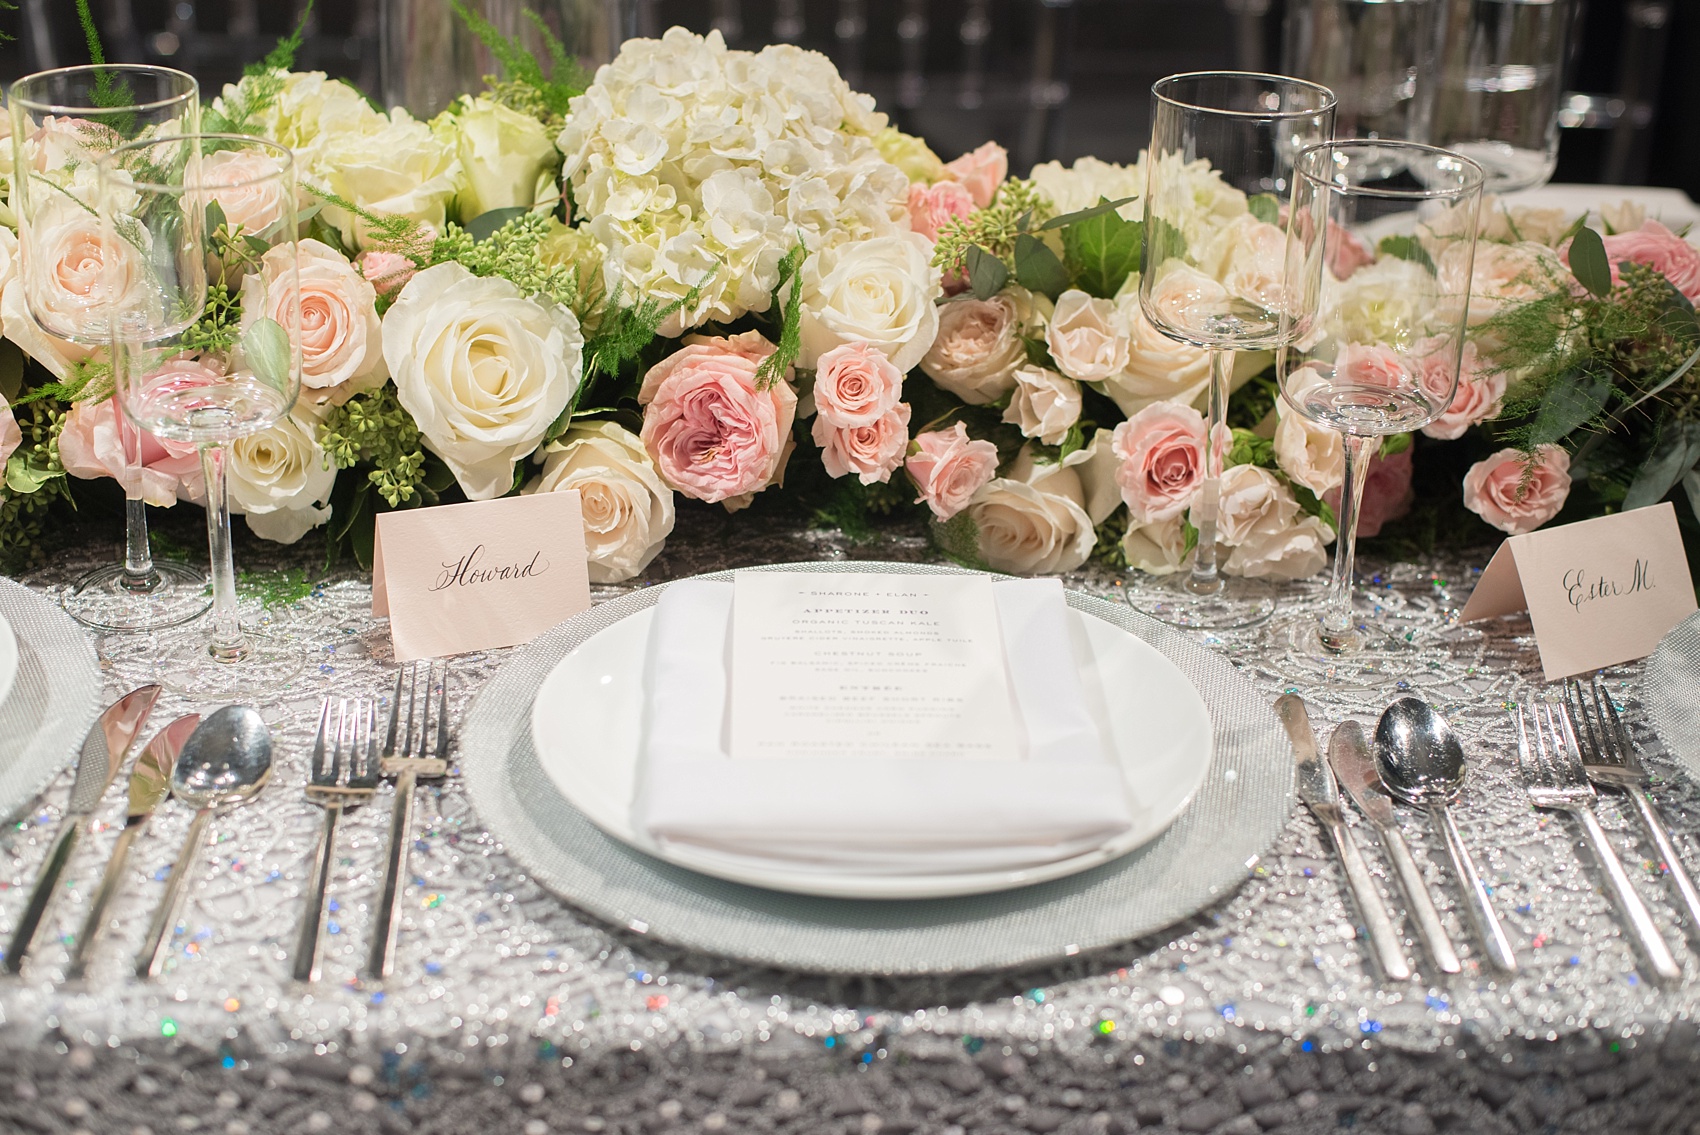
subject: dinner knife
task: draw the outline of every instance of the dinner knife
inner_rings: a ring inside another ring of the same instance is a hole
[[[1338,789],[1329,766],[1320,758],[1314,734],[1303,699],[1295,694],[1285,694],[1274,705],[1293,746],[1297,769],[1297,792],[1327,832],[1344,867],[1350,891],[1365,920],[1379,965],[1391,980],[1407,980],[1413,975],[1398,933],[1373,879],[1343,820]]]
[[[74,851],[81,833],[124,761],[162,691],[160,686],[152,683],[129,692],[104,711],[90,729],[84,742],[66,812],[5,953],[3,964],[6,972],[18,973],[54,893],[59,877]]]
[[[136,761],[131,774],[128,792],[128,810],[125,825],[112,851],[106,870],[81,929],[74,942],[67,977],[73,981],[84,975],[87,952],[93,942],[107,927],[105,912],[122,876],[132,843],[140,834],[160,802],[169,794],[172,772],[183,744],[199,723],[199,714],[189,714],[178,718],[152,738]]]
[[[1329,741],[1328,761],[1339,783],[1378,832],[1399,879],[1420,936],[1437,967],[1444,973],[1460,973],[1461,963],[1433,902],[1430,892],[1397,822],[1390,796],[1379,780],[1379,773],[1361,724],[1350,720],[1337,727]]]

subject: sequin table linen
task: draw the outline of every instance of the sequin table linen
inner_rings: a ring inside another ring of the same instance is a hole
[[[1199,639],[1230,658],[1268,697],[1303,692],[1319,727],[1373,718],[1390,698],[1414,690],[1438,704],[1463,735],[1473,771],[1459,815],[1525,968],[1514,980],[1496,979],[1470,950],[1462,976],[1446,982],[1380,983],[1320,831],[1302,809],[1229,897],[1155,937],[1044,968],[945,978],[832,978],[780,972],[698,955],[594,922],[536,885],[477,821],[458,775],[421,792],[394,979],[378,990],[359,981],[391,802],[388,790],[343,821],[319,985],[292,985],[287,965],[320,812],[302,794],[320,697],[385,694],[394,676],[384,624],[369,617],[370,586],[351,572],[334,573],[303,598],[249,614],[303,657],[301,674],[256,701],[277,735],[275,779],[254,803],[223,818],[193,869],[191,900],[162,979],[138,984],[128,965],[190,816],[174,802],[162,808],[136,849],[115,914],[124,924],[98,947],[86,984],[62,984],[63,936],[77,926],[124,814],[121,784],[107,797],[23,978],[0,982],[0,1130],[59,1132],[553,1132],[748,1131],[871,1132],[1380,1131],[1689,1131],[1700,1115],[1694,1017],[1700,1010],[1700,968],[1667,889],[1624,808],[1604,797],[1599,811],[1689,974],[1680,987],[1659,989],[1645,978],[1565,820],[1530,810],[1517,782],[1506,703],[1542,695],[1539,662],[1526,619],[1455,625],[1483,555],[1388,567],[1368,582],[1395,649],[1368,665],[1319,666],[1288,646],[1284,626]],[[834,559],[937,560],[918,532],[860,542],[778,521],[690,512],[646,578],[651,582],[751,563]],[[70,788],[68,769],[0,842],[0,936],[16,918]],[[1657,747],[1638,710],[1638,666],[1614,669],[1609,686],[1648,745],[1657,798],[1692,866],[1700,869],[1700,794]],[[160,635],[96,638],[108,697],[148,678],[163,639],[201,634],[194,625]],[[1456,939],[1470,941],[1439,843],[1416,815],[1401,818]],[[508,652],[459,658],[450,697],[455,720]],[[93,547],[23,581],[52,594],[109,551]],[[323,551],[244,547],[246,567],[313,569]],[[1097,568],[1066,579],[1067,585],[1115,599],[1123,580]],[[1283,588],[1284,613],[1301,615],[1321,602],[1320,580]],[[154,722],[207,707],[168,693]],[[1366,825],[1357,830],[1384,884],[1388,876]]]

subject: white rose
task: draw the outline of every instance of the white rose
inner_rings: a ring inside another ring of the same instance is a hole
[[[323,72],[273,72],[267,75],[246,77],[237,84],[225,86],[213,103],[213,111],[228,118],[244,118],[255,105],[258,133],[295,151],[304,162],[310,162],[324,140],[334,136],[380,128],[383,118],[354,87],[340,79],[331,79]],[[256,87],[262,84],[273,90],[267,98],[258,99]]]
[[[804,263],[801,314],[801,366],[813,367],[820,355],[841,344],[864,340],[882,351],[901,372],[912,370],[932,345],[939,325],[939,314],[934,302],[941,293],[939,269],[931,265],[932,244],[919,234],[909,233],[849,243],[808,258]]]
[[[1064,457],[1059,465],[1073,471],[1078,478],[1083,494],[1083,507],[1094,525],[1100,524],[1123,504],[1120,487],[1116,481],[1116,473],[1121,461],[1113,449],[1113,429],[1095,430],[1090,444]]]
[[[405,109],[398,107],[363,131],[327,134],[311,168],[332,193],[378,216],[399,216],[419,221],[441,230],[445,223],[446,203],[455,193],[462,169],[454,151],[434,135],[428,125],[413,119]],[[327,221],[338,228],[345,246],[365,248],[366,225],[352,214],[327,204],[322,212]]]
[[[1290,489],[1272,472],[1256,465],[1243,464],[1227,468],[1220,479],[1217,530],[1218,541],[1233,547],[1242,544],[1256,532],[1287,527],[1297,513],[1299,506]]]
[[[1300,579],[1313,575],[1328,564],[1327,546],[1334,538],[1334,532],[1316,516],[1304,515],[1291,524],[1255,530],[1246,541],[1234,549],[1223,566],[1224,573],[1237,576]]]
[[[1060,294],[1046,330],[1046,340],[1053,359],[1062,373],[1079,382],[1102,382],[1126,367],[1128,330],[1122,315],[1111,300],[1092,297],[1082,291],[1071,289]]]
[[[448,464],[468,497],[476,501],[501,496],[512,487],[514,464],[534,450],[580,384],[583,340],[576,317],[560,306],[524,296],[507,279],[475,277],[461,265],[449,261],[414,274],[382,321],[383,349],[401,403],[418,424],[428,446]]]
[[[1387,255],[1373,264],[1360,268],[1343,282],[1325,275],[1322,301],[1325,313],[1319,324],[1343,342],[1391,345],[1408,344],[1421,334],[1442,293],[1464,296],[1469,282],[1460,279],[1454,288],[1443,277],[1437,290],[1436,277],[1419,263]],[[1471,300],[1471,317],[1475,315],[1476,302]],[[1468,253],[1468,244],[1454,245]],[[1483,249],[1502,246],[1481,245]]]
[[[966,292],[938,306],[938,330],[930,348],[920,360],[920,367],[940,387],[971,405],[986,405],[1009,393],[1014,383],[1014,372],[1028,360],[1022,334],[1042,319],[1050,302],[1019,287],[1011,287],[984,301]]]
[[[1226,288],[1218,281],[1181,260],[1172,258],[1158,265],[1151,292],[1151,301],[1160,324],[1176,331],[1190,333],[1201,331],[1228,306],[1230,297]]]
[[[1276,464],[1295,482],[1304,486],[1319,496],[1342,484],[1344,473],[1344,445],[1341,433],[1317,424],[1288,407],[1284,399],[1278,399],[1276,405],[1278,420],[1273,439]]]
[[[227,482],[232,510],[246,515],[248,527],[261,538],[285,544],[296,543],[305,533],[329,520],[332,511],[327,505],[337,473],[317,439],[318,422],[311,414],[299,411],[283,418],[267,430],[234,440],[229,447]]]
[[[1219,281],[1230,294],[1265,310],[1280,311],[1285,303],[1286,238],[1281,229],[1246,213],[1234,218],[1221,228],[1197,254],[1198,266],[1203,273]]]
[[[1071,427],[1079,421],[1083,400],[1079,384],[1046,368],[1034,366],[1023,366],[1014,372],[1015,386],[1009,406],[1003,411],[1002,420],[1017,425],[1024,437],[1037,438],[1049,445],[1059,445]]]
[[[319,241],[304,238],[294,246],[278,245],[264,253],[259,273],[251,272],[242,279],[242,331],[263,315],[288,327],[289,288],[278,283],[294,259],[300,303],[300,342],[302,354],[302,387],[317,399],[341,403],[358,391],[381,386],[388,374],[383,358],[380,320],[375,309],[376,292],[373,284],[340,253]]]
[[[1639,230],[1647,219],[1646,206],[1625,198],[1615,203],[1600,204],[1599,211],[1602,221],[1613,233],[1623,233]]]
[[[1076,469],[1058,463],[1038,464],[1026,448],[1012,465],[1009,476],[990,481],[973,496],[966,511],[978,528],[981,555],[994,570],[1023,574],[1043,574],[1075,570],[1087,560],[1096,543],[1096,531],[1085,509],[1085,494]]]
[[[1557,252],[1543,245],[1527,241],[1514,244],[1483,243],[1476,246],[1469,276],[1465,275],[1466,265],[1472,263],[1471,250],[1467,243],[1455,243],[1442,252],[1437,263],[1438,289],[1447,298],[1469,295],[1468,324],[1473,327],[1487,320],[1507,307],[1529,302],[1561,287],[1569,275]],[[1383,339],[1359,338],[1363,342],[1387,342]]]
[[[1171,401],[1191,406],[1206,391],[1210,378],[1210,356],[1207,350],[1172,338],[1162,333],[1145,317],[1139,296],[1140,274],[1131,273],[1115,301],[1129,330],[1127,362],[1124,369],[1104,380],[1102,389],[1128,417],[1155,401]]]
[[[1131,568],[1155,575],[1168,575],[1180,570],[1188,559],[1187,541],[1182,515],[1178,514],[1167,519],[1143,524],[1131,523],[1123,538],[1122,549]]]
[[[595,422],[574,426],[542,452],[546,456],[541,474],[524,487],[524,493],[579,490],[592,583],[617,583],[641,573],[661,550],[676,521],[673,494],[662,481],[639,438],[613,422]]]
[[[1528,240],[1551,246],[1557,245],[1575,219],[1575,215],[1560,207],[1539,207],[1528,205],[1511,205],[1502,212],[1494,211],[1501,224],[1486,234],[1491,240]],[[1503,228],[1503,235],[1499,235],[1499,228]]]
[[[489,210],[534,204],[539,176],[547,174],[555,162],[557,150],[545,127],[537,118],[509,108],[488,95],[462,96],[432,122],[433,132],[454,149],[460,164],[461,174],[457,195],[457,211],[463,224]]]

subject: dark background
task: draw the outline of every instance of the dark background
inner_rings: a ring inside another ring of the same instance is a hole
[[[874,94],[899,126],[924,136],[946,159],[992,137],[1009,145],[1017,172],[1040,160],[1091,155],[1130,162],[1147,139],[1148,86],[1166,73],[1209,68],[1279,68],[1283,0],[622,0],[624,27],[652,34],[676,22],[701,32],[720,25],[733,46],[752,47],[788,36],[832,56],[853,84]],[[1565,129],[1555,182],[1611,181],[1676,186],[1700,198],[1700,4],[1695,0],[1584,0],[1567,89],[1610,96],[1642,84],[1651,87],[1621,115],[1645,125],[1625,128],[1633,159],[1612,167],[1612,128]],[[235,77],[293,25],[300,0],[93,0],[111,57],[166,63],[194,72],[209,92]],[[298,67],[344,75],[381,99],[378,35],[381,0],[320,0]],[[45,54],[55,66],[87,61],[71,0],[19,0],[19,10],[0,12],[0,28],[15,38],[0,48],[0,77],[9,80],[39,67]],[[1642,28],[1626,60],[1626,25]],[[588,0],[533,0],[539,8]],[[979,68],[970,66],[975,38],[981,39]],[[405,0],[420,6],[447,0]],[[45,45],[33,32],[49,29]]]

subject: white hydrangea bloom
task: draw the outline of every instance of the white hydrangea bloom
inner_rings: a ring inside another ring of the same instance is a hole
[[[661,328],[671,335],[709,320],[724,321],[769,308],[781,258],[799,238],[812,256],[846,243],[905,232],[908,177],[881,156],[875,140],[887,124],[870,97],[852,91],[826,57],[788,45],[773,45],[758,53],[728,50],[718,31],[702,37],[675,27],[658,40],[629,39],[613,62],[600,67],[590,88],[575,100],[558,141],[577,210],[609,252],[606,284],[668,302],[707,282],[696,302]]]
[[[1135,164],[1128,165],[1106,162],[1091,156],[1081,157],[1069,168],[1054,160],[1034,166],[1028,178],[1052,204],[1059,215],[1091,207],[1102,199],[1119,200],[1130,197],[1135,199],[1118,209],[1118,214],[1128,220],[1139,221],[1143,214],[1142,199],[1146,191],[1146,155],[1143,151]]]

